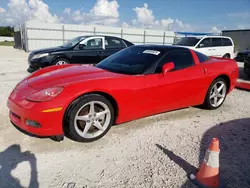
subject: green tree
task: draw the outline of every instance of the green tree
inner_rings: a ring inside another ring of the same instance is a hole
[[[0,29],[0,36],[5,36],[10,37],[14,36],[14,27],[6,26],[5,27],[1,26]]]

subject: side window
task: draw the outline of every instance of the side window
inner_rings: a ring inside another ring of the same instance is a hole
[[[209,58],[209,57],[204,54],[197,51],[194,51],[196,54],[198,58],[200,63],[202,63],[210,59]]]
[[[194,65],[194,61],[192,55],[189,50],[175,50],[173,51],[169,51],[166,55],[158,64],[156,68],[155,74],[156,73],[160,73],[162,71],[162,67],[165,63],[172,62],[174,63],[175,67],[173,71],[184,69],[190,67]]]
[[[215,47],[222,46],[222,38],[212,38],[212,46]]]
[[[96,38],[87,40],[82,44],[85,44],[84,49],[98,49],[102,48],[102,42],[103,44],[102,38]]]
[[[120,39],[110,37],[106,37],[105,40],[105,47],[106,49],[111,48],[122,48],[126,47],[123,41]]]
[[[212,45],[211,46],[211,42],[210,38],[206,38],[202,40],[199,44],[198,48],[202,48],[211,47]]]
[[[223,46],[232,46],[233,45],[230,39],[226,38],[224,38],[222,39],[223,43]]]

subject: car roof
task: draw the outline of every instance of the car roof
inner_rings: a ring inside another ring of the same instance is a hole
[[[122,39],[122,38],[114,36],[100,35],[83,35],[78,37],[107,37],[118,38]],[[126,40],[125,38],[124,40]]]
[[[218,35],[207,35],[203,36],[185,36],[188,38],[194,38],[198,39],[209,38],[226,38],[231,39],[231,37]],[[184,36],[183,38],[185,38]]]
[[[142,44],[138,45],[135,45],[131,47],[142,47],[146,49],[152,49],[166,52],[170,50],[177,49],[181,49],[188,50],[188,48],[179,46],[171,45],[165,45],[149,44]]]

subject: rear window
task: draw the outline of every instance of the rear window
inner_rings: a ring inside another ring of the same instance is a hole
[[[223,46],[232,46],[233,45],[230,39],[226,38],[221,39],[223,40]]]
[[[122,40],[120,39],[110,37],[106,37],[105,42],[105,48],[122,48],[126,47]]]
[[[212,45],[213,47],[222,46],[222,38],[212,38]]]
[[[192,37],[185,37],[183,38],[182,38],[175,43],[174,45],[189,46],[195,46],[200,40],[200,38]]]
[[[210,59],[209,58],[209,57],[204,54],[197,51],[194,51],[196,54],[198,58],[200,63],[202,63]]]

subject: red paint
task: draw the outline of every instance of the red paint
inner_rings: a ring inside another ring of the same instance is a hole
[[[165,64],[164,64],[162,68],[162,71],[164,75],[168,74],[166,73],[169,72],[174,69],[174,63],[173,62],[169,62]]]
[[[243,89],[249,91],[250,91],[250,83],[241,82],[237,82],[236,87],[236,88]]]
[[[230,86],[229,93],[235,87],[238,76],[238,66],[234,60],[213,58],[205,62],[200,64],[195,54],[191,51],[195,62],[195,66],[181,70],[166,73],[166,75],[158,74],[132,76],[113,73],[90,66],[74,65],[51,66],[40,70],[34,73],[19,83],[8,99],[8,105],[9,109],[20,117],[20,119],[13,117],[10,113],[10,119],[19,127],[31,133],[42,136],[50,136],[63,134],[63,130],[62,126],[64,113],[72,101],[82,95],[92,92],[103,92],[113,97],[118,106],[118,115],[116,119],[117,124],[140,118],[158,113],[190,106],[198,105],[203,103],[206,93],[212,81],[218,76],[225,75],[230,78]],[[63,91],[56,97],[50,101],[40,102],[31,102],[25,99],[28,96],[37,91],[56,86],[64,87]],[[25,124],[26,119],[37,121],[42,125],[42,128],[32,128]],[[44,113],[43,110],[49,109],[63,106],[63,110],[56,112],[50,112]]]
[[[193,50],[190,50],[191,53],[193,57],[194,61],[195,64],[198,65],[200,63],[198,58],[196,54]]]

